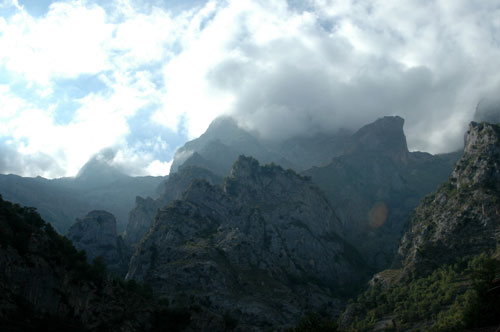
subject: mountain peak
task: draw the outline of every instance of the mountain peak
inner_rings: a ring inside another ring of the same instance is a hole
[[[346,153],[354,153],[361,152],[365,153],[370,152],[374,152],[383,155],[387,155],[396,161],[406,162],[409,154],[406,138],[403,129],[404,123],[404,119],[398,116],[386,116],[376,120],[375,122],[364,126],[353,135],[354,142],[347,149]]]
[[[412,215],[409,221],[410,227],[401,240],[398,252],[407,271],[420,271],[421,274],[428,273],[438,265],[451,262],[459,256],[475,255],[490,249],[496,248],[500,238],[500,221],[498,197],[500,192],[500,125],[472,122],[467,133],[465,150],[463,156],[457,163],[453,172],[448,181],[442,184],[435,193],[426,197]]]
[[[110,162],[114,157],[114,155],[110,157],[108,153],[99,153],[91,158],[80,170],[76,176],[75,179],[82,182],[86,182],[90,185],[100,185],[112,182],[119,179],[127,176],[123,173],[116,167],[110,164]]]
[[[450,181],[458,187],[465,186],[487,186],[500,183],[500,170],[498,166],[498,161],[500,158],[500,125],[492,124],[484,122],[481,123],[471,122],[467,134],[463,157],[457,164],[451,176]]]
[[[240,177],[245,178],[250,176],[255,173],[255,171],[259,169],[259,161],[252,157],[240,155],[234,164],[231,170],[230,175],[232,177]]]

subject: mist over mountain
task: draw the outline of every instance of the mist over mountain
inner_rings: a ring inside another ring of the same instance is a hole
[[[391,264],[406,218],[422,197],[431,192],[441,183],[446,180],[461,152],[439,155],[409,151],[405,134],[403,130],[404,120],[397,116],[386,116],[366,125],[353,133],[345,130],[308,136],[298,136],[282,141],[269,141],[240,127],[233,119],[226,117],[215,120],[204,134],[198,138],[185,144],[177,152],[171,169],[172,173],[189,165],[206,168],[219,175],[227,175],[232,165],[232,160],[241,154],[251,155],[263,163],[274,163],[283,167],[297,170],[310,177],[323,190],[342,221],[347,231],[346,236],[363,254],[368,264],[375,268],[386,267]]]
[[[500,1],[240,0],[0,0],[0,332],[53,331],[100,332],[214,331],[219,332],[439,332],[500,331]]]
[[[36,207],[43,218],[49,222],[60,232],[64,234],[78,217],[85,216],[89,211],[100,209],[109,211],[117,217],[117,227],[120,232],[124,229],[128,219],[128,214],[135,201],[136,196],[156,196],[157,187],[163,181],[165,177],[132,177],[125,174],[118,168],[111,165],[100,153],[90,159],[82,168],[76,177],[52,179],[22,177],[15,175],[0,175],[0,194],[6,199],[16,203]]]
[[[298,135],[282,141],[270,140],[243,128],[231,117],[218,118],[204,134],[179,149],[169,177],[129,177],[114,161],[114,150],[105,150],[88,161],[75,178],[47,179],[0,175],[2,194],[38,204],[41,213],[73,242],[76,248],[88,252],[77,261],[106,265],[115,277],[126,276],[125,286],[149,291],[157,300],[142,300],[140,316],[129,316],[129,323],[146,331],[154,329],[167,302],[169,324],[181,324],[181,330],[225,330],[234,328],[255,331],[312,324],[332,327],[338,319],[340,330],[372,331],[380,326],[408,328],[421,326],[423,318],[428,326],[476,326],[464,317],[488,317],[488,322],[495,323],[495,298],[479,290],[467,293],[461,285],[480,285],[484,288],[498,273],[493,270],[479,283],[474,276],[483,273],[482,263],[495,268],[497,260],[492,252],[498,247],[496,212],[498,125],[471,123],[464,151],[438,155],[409,151],[404,130],[405,120],[398,116],[385,116],[354,131],[343,130],[309,136]],[[114,324],[106,318],[94,317],[87,321],[77,317],[70,319],[71,324]],[[45,306],[59,299],[51,294],[46,304],[34,305],[32,321],[36,324]],[[99,311],[119,310],[125,301],[119,295],[114,295],[112,308],[100,304]],[[441,294],[425,301],[413,293],[429,296],[424,284]],[[108,292],[123,292],[122,285],[111,282],[107,276]],[[11,274],[0,275],[0,286],[16,283]],[[27,289],[38,287],[34,279],[27,278],[21,285]],[[454,303],[463,303],[466,296],[477,301],[459,308]],[[10,248],[14,242],[7,233],[0,238]],[[460,318],[454,325],[444,318],[456,313]],[[72,274],[73,268],[64,263],[61,275]],[[43,287],[58,279],[51,275],[42,281]],[[24,259],[25,251],[19,251],[12,265]],[[60,322],[61,312],[52,310],[55,321]],[[77,299],[68,294],[70,308]],[[405,301],[412,301],[416,309],[408,308]],[[61,288],[60,293],[73,292],[72,288]],[[371,307],[378,301],[383,304],[378,310]],[[476,307],[482,312],[463,313]],[[19,295],[7,293],[9,301]],[[405,295],[396,298],[387,291]]]
[[[473,120],[477,122],[481,122],[498,123],[500,122],[500,97],[496,95],[487,96],[480,101],[476,107]]]

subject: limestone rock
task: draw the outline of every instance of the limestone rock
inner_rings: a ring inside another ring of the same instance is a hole
[[[406,273],[426,274],[436,266],[453,261],[454,257],[478,254],[486,250],[496,248],[500,242],[500,206],[499,202],[500,192],[500,129],[499,125],[472,122],[469,127],[463,156],[457,164],[449,180],[445,183],[433,194],[426,197],[410,218],[409,227],[402,239],[398,250],[399,256]]]
[[[338,313],[341,301],[336,293],[364,280],[366,271],[362,260],[356,250],[341,237],[342,226],[323,193],[307,179],[290,170],[285,172],[281,167],[270,165],[260,166],[255,159],[241,156],[235,163],[229,177],[225,179],[222,187],[212,185],[206,181],[200,180],[192,182],[182,199],[175,201],[169,206],[161,209],[151,230],[141,243],[132,259],[127,278],[149,282],[157,294],[169,297],[172,305],[196,304],[219,313],[228,313],[240,323],[260,327],[285,327],[295,323],[307,310],[324,310],[332,314]]]
[[[343,155],[333,158],[330,164],[323,167],[315,167],[302,173],[310,177],[327,195],[333,207],[342,221],[345,229],[347,239],[356,246],[370,265],[378,270],[389,267],[394,258],[405,223],[410,213],[418,204],[421,198],[436,189],[439,184],[446,180],[453,168],[453,164],[459,157],[459,153],[455,153],[435,156],[420,152],[409,152],[403,129],[404,120],[399,117],[384,117],[362,128],[354,134]]]
[[[72,241],[75,247],[79,250],[85,250],[89,262],[98,257],[101,257],[111,270],[121,275],[127,270],[129,254],[121,238],[117,236],[116,225],[116,220],[112,214],[108,212],[100,210],[95,210],[88,213],[85,217],[78,219],[69,230],[66,237]]]
[[[148,197],[147,198],[137,197],[135,206],[129,215],[129,221],[123,236],[126,243],[131,246],[137,245],[154,223],[155,216],[160,208],[168,206],[171,202],[177,199],[181,199],[183,194],[194,179],[204,179],[213,184],[221,184],[222,178],[203,168],[195,166],[189,166],[183,165],[179,171],[169,176],[164,185],[163,191],[159,198],[155,199]]]

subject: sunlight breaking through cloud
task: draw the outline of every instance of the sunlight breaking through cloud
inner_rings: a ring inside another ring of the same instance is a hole
[[[472,2],[356,1],[312,0],[299,6],[283,0],[263,1],[193,1],[169,7],[156,3],[119,0],[103,3],[96,1],[52,1],[45,14],[31,15],[29,6],[12,0],[0,4],[0,120],[0,145],[9,149],[9,159],[23,162],[0,162],[0,172],[53,177],[74,174],[95,153],[107,147],[125,151],[134,159],[133,174],[158,174],[165,171],[176,149],[187,139],[199,136],[214,118],[222,114],[231,114],[244,126],[272,139],[335,130],[342,127],[354,129],[381,116],[398,114],[406,119],[405,129],[410,148],[445,153],[461,146],[464,129],[481,97],[499,90],[500,74],[490,69],[499,67],[500,48],[496,37],[500,31],[500,8],[495,1]],[[159,139],[165,143],[166,150],[152,150],[145,142]],[[140,128],[154,128],[150,134],[135,132]],[[40,166],[26,167],[28,159],[33,164],[40,160]]]

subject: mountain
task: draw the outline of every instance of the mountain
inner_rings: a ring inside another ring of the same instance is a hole
[[[195,166],[188,166],[184,165],[179,171],[169,176],[163,185],[163,192],[156,200],[150,197],[144,198],[137,196],[134,208],[130,211],[129,218],[123,237],[126,243],[131,246],[138,244],[143,237],[149,230],[153,224],[156,215],[159,209],[167,206],[175,200],[180,199],[193,180],[198,179],[203,179],[212,184],[221,184],[223,179],[206,169]]]
[[[260,138],[258,134],[249,132],[244,129],[231,117],[224,116],[216,119],[212,122],[206,132],[198,138],[188,142],[176,151],[170,173],[174,173],[183,165],[194,165],[205,168],[221,176],[227,176],[235,160],[241,155],[247,155],[252,156],[263,163],[275,163],[286,169],[290,167],[300,172],[313,166],[326,165],[332,157],[341,154],[344,148],[345,142],[349,136],[348,131],[341,131],[331,134],[322,133],[308,137],[293,137],[283,141],[271,141]]]
[[[136,196],[154,196],[156,188],[164,179],[164,177],[133,177],[126,175],[103,160],[97,157],[93,157],[82,168],[75,178],[45,179],[41,177],[31,178],[14,175],[0,175],[0,193],[6,199],[19,204],[36,207],[43,218],[47,220],[61,233],[66,233],[75,219],[85,214],[89,211],[99,209],[109,211],[116,216],[118,231],[123,231],[128,220],[128,213],[134,205]]]
[[[454,170],[448,181],[441,186],[434,194],[426,197],[422,203],[411,216],[408,229],[401,240],[398,252],[400,258],[406,271],[424,274],[442,264],[452,262],[455,257],[478,254],[489,249],[495,249],[500,242],[500,206],[499,202],[500,192],[500,125],[472,122],[467,133],[466,143],[463,156],[456,165]]]
[[[75,178],[74,177],[75,182],[79,183],[81,188],[86,188],[98,187],[122,180],[125,180],[129,177],[123,173],[117,168],[109,164],[109,162],[101,157],[101,154],[93,157],[80,169]]]
[[[370,287],[346,308],[340,319],[341,327],[346,330],[367,331],[383,330],[406,331],[462,331],[480,328],[484,330],[496,330],[500,325],[500,294],[498,286],[500,274],[500,125],[472,122],[467,133],[464,152],[448,179],[433,193],[425,197],[410,216],[404,233],[400,241],[397,254],[392,269],[379,272],[370,281]]]
[[[379,270],[391,264],[406,220],[411,211],[417,206],[420,199],[437,188],[439,184],[446,180],[461,153],[454,153],[436,156],[420,152],[409,152],[403,129],[404,122],[402,118],[396,116],[382,118],[361,128],[346,142],[343,154],[333,158],[328,165],[321,167],[314,167],[301,173],[310,177],[326,194],[346,229],[346,235],[350,242],[355,244],[372,267]]]
[[[116,330],[135,331],[151,330],[154,319],[154,304],[138,294],[129,291],[118,282],[112,279],[106,279],[103,265],[90,265],[86,263],[85,255],[75,249],[68,240],[57,234],[50,225],[43,221],[33,208],[23,208],[5,201],[0,196],[0,330],[5,331],[39,331],[46,330],[89,331]]]
[[[243,154],[251,155],[262,163],[272,162],[285,168],[290,167],[311,178],[326,194],[346,229],[346,235],[350,242],[356,244],[371,267],[379,270],[388,267],[392,262],[404,224],[409,214],[418,204],[421,198],[436,189],[438,185],[445,181],[453,168],[453,164],[459,159],[461,152],[436,155],[420,152],[409,152],[403,128],[404,120],[397,116],[388,116],[379,119],[361,128],[354,133],[344,130],[332,133],[321,133],[309,136],[293,137],[283,141],[266,141],[240,127],[234,119],[224,117],[216,119],[202,136],[187,143],[176,152],[172,169],[173,174],[184,167],[196,166],[208,169],[219,175],[227,175],[238,155]]]
[[[281,167],[272,165],[260,166],[256,159],[241,156],[235,163],[230,173],[221,186],[213,185],[204,180],[197,180],[191,183],[181,199],[160,210],[151,229],[139,245],[131,261],[127,278],[149,283],[156,294],[168,299],[173,306],[191,304],[230,316],[240,324],[253,326],[259,329],[269,329],[293,325],[306,311],[321,310],[333,315],[340,311],[343,295],[364,280],[368,272],[361,257],[354,248],[342,238],[343,228],[338,218],[322,192],[308,180],[291,170],[285,171]]]
[[[242,154],[251,155],[263,162],[277,162],[288,167],[292,166],[290,162],[268,150],[256,137],[238,126],[235,120],[229,117],[222,116],[216,119],[212,122],[206,132],[198,138],[188,142],[176,151],[171,169],[171,173],[175,173],[183,164],[200,166],[205,168],[220,176],[226,176],[229,172],[234,161]],[[196,158],[195,160],[189,158]]]
[[[92,264],[88,264],[85,253],[76,249],[69,240],[56,233],[52,226],[43,220],[34,208],[25,208],[3,200],[0,195],[0,331],[16,332],[55,331],[83,331],[88,332],[111,331],[133,332],[188,331],[230,331],[235,323],[227,317],[196,307],[171,307],[164,301],[158,301],[151,292],[151,288],[133,281],[125,282],[106,273],[106,266],[98,259]],[[110,215],[101,211],[94,211],[89,214],[88,218],[110,225]]]

